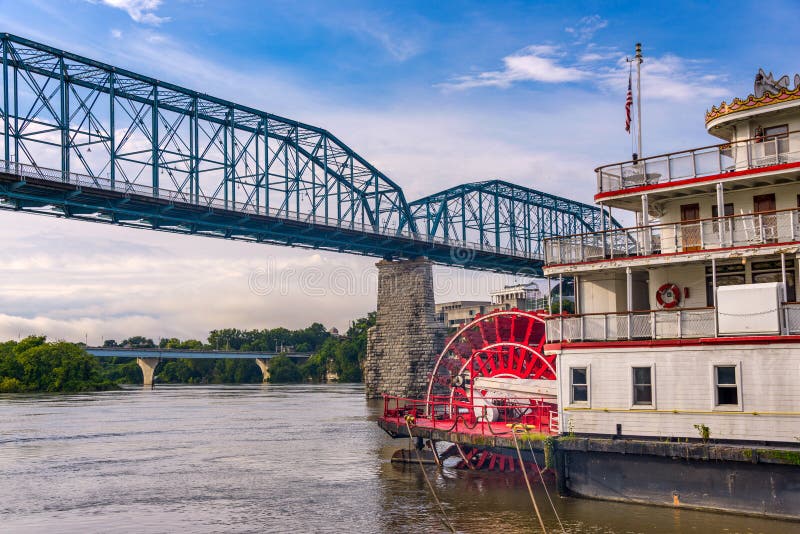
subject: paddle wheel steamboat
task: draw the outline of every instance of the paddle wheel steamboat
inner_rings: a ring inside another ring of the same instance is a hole
[[[459,329],[436,360],[425,399],[386,398],[381,427],[394,435],[412,434],[459,444],[479,451],[460,461],[468,465],[481,450],[509,455],[516,443],[515,431],[525,432],[546,453],[549,436],[554,436],[559,490],[600,498],[800,518],[800,308],[796,285],[800,260],[800,75],[777,79],[759,70],[753,95],[711,108],[704,117],[707,131],[722,143],[651,157],[640,157],[596,169],[597,188],[595,200],[606,213],[628,211],[636,226],[585,234],[553,237],[546,241],[544,275],[563,282],[569,279],[575,286],[575,313],[553,315],[521,310],[490,312]]]

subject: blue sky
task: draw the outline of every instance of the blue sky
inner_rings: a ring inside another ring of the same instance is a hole
[[[463,182],[497,177],[590,202],[595,188],[593,167],[630,157],[631,142],[622,125],[627,73],[624,60],[638,40],[644,45],[643,92],[644,153],[651,154],[713,143],[703,128],[703,112],[712,105],[751,92],[753,76],[760,66],[779,75],[799,72],[797,32],[800,4],[780,1],[757,6],[751,3],[634,2],[262,2],[182,0],[0,0],[0,29],[202,91],[327,128],[395,180],[411,199]],[[302,326],[312,320],[343,327],[348,320],[374,308],[373,259],[172,236],[0,212],[0,243],[7,252],[0,261],[0,338],[36,333],[90,341],[136,334],[203,337],[210,327]],[[514,280],[437,268],[438,298],[483,298],[488,289]],[[348,298],[328,298],[297,281],[310,267],[326,274],[350,272],[354,289]],[[253,276],[267,271],[287,273],[284,290],[265,295],[251,289]]]

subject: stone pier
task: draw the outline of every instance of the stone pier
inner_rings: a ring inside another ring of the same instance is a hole
[[[256,358],[255,360],[257,365],[261,369],[263,377],[263,382],[268,382],[270,377],[269,366],[271,360],[264,358]]]
[[[143,374],[143,386],[153,386],[154,373],[158,364],[162,360],[158,357],[137,357],[137,362]]]
[[[378,262],[378,292],[376,325],[369,330],[364,376],[367,398],[380,397],[383,393],[409,397],[423,397],[426,392],[430,374],[437,358],[444,346],[447,328],[435,320],[432,265],[427,259],[392,261],[385,260]]]

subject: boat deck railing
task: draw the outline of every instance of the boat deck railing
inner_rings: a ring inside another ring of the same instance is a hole
[[[622,312],[554,315],[546,319],[546,333],[548,342],[606,342],[634,340],[692,339],[717,337],[716,308],[710,307],[667,309]],[[782,335],[800,335],[800,302],[787,302],[780,305],[783,312]]]
[[[510,434],[512,425],[523,424],[527,430],[548,434],[555,434],[559,432],[557,411],[555,399],[542,397],[521,398],[491,397],[481,397],[481,405],[451,398],[450,396],[432,396],[427,399],[415,399],[397,396],[384,395],[384,404],[383,419],[400,423],[408,416],[413,417],[413,425],[451,432],[485,435]],[[491,420],[490,414],[492,410],[497,410],[498,415],[495,420]]]
[[[590,262],[607,259],[702,251],[748,246],[796,242],[800,237],[800,208],[754,213],[747,213],[729,216],[618,229],[545,239],[545,265],[555,265]]]
[[[715,337],[715,308],[685,308],[676,310],[651,310],[627,312],[597,313],[552,316],[546,320],[547,340],[551,342],[636,340],[655,339],[671,339]]]
[[[749,139],[713,145],[601,166],[596,169],[598,193],[619,191],[648,185],[663,184],[688,179],[772,166],[800,161],[800,131],[793,131],[777,135],[753,137]]]

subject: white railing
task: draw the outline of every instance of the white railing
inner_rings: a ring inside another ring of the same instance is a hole
[[[785,326],[785,333],[789,335],[796,335],[800,334],[800,302],[790,302],[783,305]]]
[[[147,185],[118,180],[113,182],[110,178],[98,177],[76,173],[64,173],[59,170],[19,163],[0,160],[0,172],[27,178],[32,178],[70,184],[79,187],[93,188],[117,192],[129,195],[137,195],[164,200],[174,203],[180,203],[247,214],[269,216],[316,225],[395,237],[401,237],[430,243],[446,245],[454,249],[454,259],[458,260],[458,256],[469,257],[471,252],[477,250],[510,256],[541,260],[541,254],[510,248],[470,242],[412,232],[408,227],[398,233],[397,228],[385,224],[379,227],[352,220],[342,220],[336,217],[326,217],[320,215],[270,207],[251,202],[240,202],[163,188],[156,189]]]
[[[711,337],[715,336],[715,308],[689,308],[677,310],[655,310],[627,312],[553,316],[546,320],[547,338],[549,342],[598,341],[631,340],[636,339],[673,339]],[[800,307],[798,309],[798,329],[800,329]]]
[[[800,237],[800,209],[794,209],[739,215],[692,221],[613,230],[547,239],[544,243],[546,264],[563,264],[587,262],[602,259],[698,251],[745,246],[796,242]]]
[[[680,180],[789,163],[800,161],[800,132],[790,132],[776,136],[751,138],[746,140],[704,147],[603,166],[596,169],[598,185],[598,192],[618,191],[639,186],[670,182]]]

